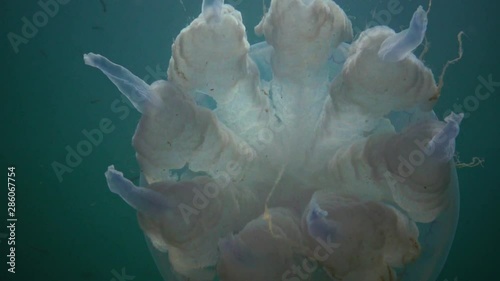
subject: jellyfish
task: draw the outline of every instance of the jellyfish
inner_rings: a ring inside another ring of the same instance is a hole
[[[111,164],[105,174],[109,189],[137,211],[138,222],[145,235],[146,243],[164,280],[208,281],[217,278],[224,281],[243,280],[351,280],[359,281],[392,280],[419,281],[436,279],[447,257],[455,233],[459,210],[459,190],[453,156],[463,114],[452,113],[440,121],[433,111],[439,89],[432,71],[412,53],[424,40],[428,23],[427,14],[420,6],[415,12],[407,29],[397,33],[386,25],[366,29],[354,40],[352,25],[344,11],[333,0],[274,0],[254,31],[266,40],[250,46],[240,12],[222,0],[203,0],[201,14],[181,31],[173,43],[166,79],[148,84],[123,67],[98,54],[84,54],[84,63],[102,71],[142,115],[132,140],[141,174],[139,183],[135,184]]]

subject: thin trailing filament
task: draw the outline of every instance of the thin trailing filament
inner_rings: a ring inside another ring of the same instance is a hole
[[[437,89],[436,94],[429,100],[434,100],[438,99],[441,93],[441,91],[444,85],[444,77],[446,73],[447,69],[450,65],[454,64],[462,59],[463,55],[462,38],[462,37],[465,33],[462,31],[460,31],[457,36],[457,38],[459,45],[458,56],[454,59],[450,60],[445,64],[439,77]]]
[[[455,155],[455,164],[457,168],[473,168],[479,166],[484,167],[484,165],[483,165],[485,161],[484,159],[477,157],[473,157],[471,161],[467,163],[461,162],[459,158],[459,154],[458,151]]]
[[[424,57],[429,50],[430,48],[431,43],[430,42],[427,37],[428,36],[424,37],[424,47],[419,57],[419,60],[423,61]]]

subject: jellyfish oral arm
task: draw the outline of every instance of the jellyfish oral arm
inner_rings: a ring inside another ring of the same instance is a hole
[[[391,36],[385,40],[382,44],[378,54],[383,61],[390,62],[397,62],[402,60],[410,54],[421,44],[425,37],[425,33],[427,28],[427,13],[420,5],[412,18],[409,28]]]
[[[110,61],[106,58],[98,54],[89,53],[84,55],[84,62],[88,65],[97,68],[103,72],[132,103],[137,110],[142,113],[144,112],[147,105],[158,105],[161,101],[151,90],[149,85],[125,68]]]
[[[149,189],[135,186],[132,182],[125,178],[122,173],[114,169],[114,166],[110,166],[105,174],[109,187],[112,192],[117,194],[132,207],[136,210],[147,214],[156,215],[169,211],[172,207],[168,203],[161,194]]]

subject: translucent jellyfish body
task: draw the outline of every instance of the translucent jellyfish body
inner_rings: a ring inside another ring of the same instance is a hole
[[[352,26],[344,11],[331,0],[274,0],[255,31],[266,38],[264,42],[249,46],[240,12],[221,0],[205,0],[199,17],[181,31],[173,44],[167,81],[157,81],[149,85],[124,68],[97,54],[89,53],[84,56],[85,63],[101,70],[143,115],[132,140],[141,170],[141,182],[137,187],[112,165],[105,174],[109,188],[135,209],[147,243],[164,279],[202,281],[218,278],[225,281],[258,280],[351,280],[355,281],[396,280],[416,281],[435,280],[447,256],[455,232],[459,207],[458,183],[453,160],[454,150],[462,115],[451,114],[442,121],[438,120],[432,110],[438,90],[433,73],[411,52],[422,43],[427,27],[427,13],[419,6],[407,29],[398,33],[383,25],[365,30],[353,43]]]

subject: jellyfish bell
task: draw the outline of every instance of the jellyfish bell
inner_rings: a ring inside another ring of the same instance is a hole
[[[453,157],[462,115],[452,113],[441,122],[432,111],[438,89],[432,71],[412,53],[424,38],[428,22],[426,13],[420,6],[415,12],[408,29],[397,33],[386,25],[367,29],[352,43],[352,24],[342,9],[331,0],[274,0],[255,31],[264,37],[265,41],[249,46],[240,11],[220,0],[203,0],[201,14],[182,30],[173,43],[167,81],[160,80],[149,85],[123,67],[100,55],[91,53],[84,55],[84,63],[101,70],[131,102],[142,115],[133,138],[133,144],[141,171],[140,185],[135,185],[112,165],[105,174],[109,188],[137,211],[139,224],[145,234],[147,244],[164,280],[208,281],[217,277],[221,280],[349,280],[358,281],[393,280],[416,281],[436,279],[448,254],[456,228],[459,210],[458,182]]]

